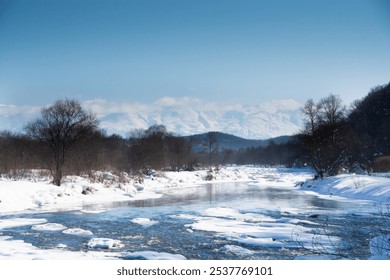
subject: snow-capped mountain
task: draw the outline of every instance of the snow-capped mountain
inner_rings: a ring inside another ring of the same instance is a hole
[[[184,136],[212,131],[218,131],[231,134],[249,139],[264,139],[297,133],[301,128],[301,115],[300,110],[301,104],[293,100],[276,100],[254,105],[243,105],[239,104],[227,105],[212,103],[205,103],[198,99],[185,97],[181,98],[165,97],[152,104],[126,103],[112,102],[104,100],[90,100],[82,103],[84,108],[96,114],[100,122],[100,126],[110,134],[116,133],[125,136],[131,131],[138,128],[145,129],[154,124],[162,124],[166,126],[168,131]],[[6,105],[0,105],[0,130],[21,131],[28,121],[39,117],[40,107],[21,107]]]
[[[272,101],[256,105],[238,105],[206,104],[197,99],[184,98],[179,100],[171,98],[165,98],[158,101],[151,105],[129,104],[122,104],[108,103],[105,101],[91,101],[85,104],[91,111],[96,112],[99,116],[101,127],[109,133],[115,133],[123,135],[136,128],[141,128],[145,129],[154,124],[162,124],[166,126],[168,130],[180,135],[189,135],[213,131],[218,131],[238,136],[249,139],[265,139],[285,135],[290,135],[296,133],[301,129],[302,125],[300,109],[301,105],[293,100],[282,100]]]

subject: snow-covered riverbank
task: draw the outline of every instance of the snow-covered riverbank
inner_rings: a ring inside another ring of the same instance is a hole
[[[329,198],[336,196],[352,199],[367,200],[373,201],[379,203],[390,203],[390,174],[375,174],[371,176],[366,175],[346,174],[321,179],[313,180],[307,180],[299,185],[300,189],[325,195]]]
[[[253,182],[290,187],[294,186],[298,182],[312,177],[309,170],[303,172],[299,169],[271,168],[263,168],[247,166],[235,166],[231,167],[225,167],[213,172],[213,181],[207,181],[208,172],[206,170],[174,172],[162,172],[146,177],[141,184],[129,178],[125,178],[126,183],[120,182],[120,179],[109,173],[101,174],[101,183],[91,183],[89,179],[75,176],[67,177],[60,187],[50,184],[50,180],[34,177],[22,180],[0,179],[0,214],[4,214],[29,210],[38,211],[54,211],[68,209],[77,209],[87,204],[139,200],[160,197],[159,191],[170,188],[182,188],[184,193],[188,187],[205,183],[240,182],[249,181]]]
[[[183,192],[192,191],[189,187],[206,183],[241,182],[251,182],[260,185],[274,186],[290,188],[298,184],[298,188],[304,191],[313,192],[332,198],[337,196],[351,199],[370,200],[381,203],[390,201],[390,174],[378,174],[371,176],[363,175],[347,174],[326,178],[322,180],[311,180],[313,173],[308,169],[270,168],[251,166],[232,166],[223,168],[213,172],[213,181],[207,181],[208,172],[206,170],[174,172],[162,172],[146,177],[142,183],[138,183],[128,177],[125,184],[109,172],[101,174],[102,179],[100,183],[91,183],[89,179],[75,176],[67,177],[60,187],[52,185],[49,180],[35,177],[22,180],[0,179],[0,214],[4,214],[29,210],[36,211],[52,211],[68,209],[78,209],[84,205],[99,203],[140,200],[151,198],[157,198],[161,196],[160,191],[172,188],[181,188]]]

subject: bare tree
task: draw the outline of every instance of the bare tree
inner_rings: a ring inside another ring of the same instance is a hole
[[[206,149],[207,149],[209,165],[209,168],[211,171],[212,167],[212,157],[213,153],[217,150],[218,146],[218,142],[216,134],[216,132],[211,131],[207,133],[206,132],[204,142],[203,144]]]
[[[347,139],[351,137],[351,131],[345,123],[345,115],[346,109],[340,97],[331,94],[327,97],[322,99],[316,105],[311,98],[306,103],[302,109],[306,123],[306,131],[301,139],[307,151],[312,166],[316,171],[318,175],[322,178],[324,173],[331,174],[337,174],[339,168],[344,164],[347,159],[349,151],[353,145]]]
[[[322,99],[319,104],[322,110],[321,111],[321,122],[331,126],[336,126],[340,121],[344,119],[346,110],[346,108],[342,103],[341,97],[331,94],[327,97]]]
[[[311,132],[309,133],[313,136],[315,129],[318,127],[317,122],[319,117],[321,106],[320,104],[316,104],[311,98],[306,101],[306,102],[304,106],[301,110],[304,115],[304,116],[306,123],[306,129]]]
[[[30,137],[39,141],[47,145],[50,149],[52,153],[55,168],[51,167],[50,170],[53,176],[53,183],[58,186],[61,186],[62,173],[62,169],[69,151],[73,146],[81,140],[87,138],[97,127],[97,121],[94,115],[83,110],[79,102],[75,100],[59,100],[52,105],[41,110],[41,118],[31,122],[25,128],[27,133]]]

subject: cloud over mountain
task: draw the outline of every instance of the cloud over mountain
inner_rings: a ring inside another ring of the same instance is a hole
[[[298,132],[301,127],[300,104],[292,99],[268,101],[260,104],[254,105],[206,103],[199,99],[188,97],[175,98],[171,97],[164,97],[151,104],[116,102],[105,100],[91,100],[81,103],[85,108],[96,114],[100,121],[100,126],[110,134],[115,133],[125,136],[132,130],[138,128],[145,129],[154,124],[164,124],[168,130],[181,135],[188,135],[212,131],[219,131],[251,139],[262,139],[284,135],[288,135]],[[39,116],[40,107],[20,107],[5,105],[0,105],[0,129],[15,130],[20,130],[26,125],[27,121]]]

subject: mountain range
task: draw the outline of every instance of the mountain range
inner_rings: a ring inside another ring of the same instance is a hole
[[[166,126],[167,130],[175,134],[184,136],[204,133],[210,131],[217,131],[238,136],[247,139],[265,139],[297,133],[302,127],[302,118],[300,110],[301,104],[291,99],[270,101],[254,105],[244,105],[238,104],[228,105],[213,103],[206,103],[198,99],[185,97],[181,98],[165,97],[151,104],[127,103],[112,102],[104,100],[93,100],[82,102],[83,107],[95,114],[99,120],[101,128],[109,134],[118,134],[126,137],[131,130],[138,129],[145,129],[154,124],[162,124]],[[28,121],[39,117],[40,107],[20,107],[8,105],[0,105],[0,130],[21,131]]]

